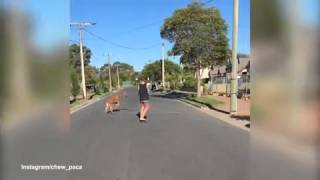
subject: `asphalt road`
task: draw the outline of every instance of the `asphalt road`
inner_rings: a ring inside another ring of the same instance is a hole
[[[150,97],[151,108],[148,118],[148,123],[144,124],[139,123],[136,114],[139,108],[137,88],[128,88],[127,92],[128,96],[121,99],[120,110],[110,114],[104,113],[104,100],[99,101],[72,114],[70,131],[67,136],[51,132],[50,119],[44,123],[37,123],[37,126],[8,137],[2,143],[7,151],[3,161],[7,163],[3,170],[3,179],[39,179],[102,180],[245,180],[249,179],[249,155],[250,147],[249,133],[218,120],[180,102],[176,100],[159,97]],[[82,165],[84,169],[65,172],[59,171],[21,171],[20,164],[53,164]]]
[[[243,180],[248,179],[249,156],[249,133],[226,124],[216,119],[206,115],[197,110],[187,106],[175,100],[158,97],[150,97],[151,108],[148,119],[148,123],[144,124],[139,123],[136,115],[139,105],[137,93],[137,89],[131,88],[127,90],[128,96],[122,99],[120,111],[108,115],[104,113],[103,106],[103,101],[98,102],[88,107],[77,112],[72,115],[72,130],[73,139],[78,139],[72,147],[82,151],[75,154],[73,159],[81,159],[86,164],[85,177],[83,173],[75,173],[72,175],[73,179],[147,180],[213,180]]]

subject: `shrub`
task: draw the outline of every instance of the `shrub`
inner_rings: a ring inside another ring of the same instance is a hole
[[[71,82],[71,94],[76,100],[76,96],[80,93],[80,89],[79,80],[77,74],[74,70],[71,70],[70,78]]]

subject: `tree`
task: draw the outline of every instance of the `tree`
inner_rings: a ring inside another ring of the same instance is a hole
[[[117,83],[117,65],[119,68],[119,75],[120,83],[121,85],[123,81],[132,81],[132,77],[133,77],[135,72],[133,66],[129,65],[129,64],[117,61],[113,63],[112,67],[111,65],[112,83],[114,87]],[[109,64],[104,64],[100,69],[101,78],[106,79],[104,80],[109,81],[109,72],[108,74],[109,68]]]
[[[181,75],[181,70],[179,65],[169,60],[165,60],[165,75],[166,81],[173,85],[172,88],[174,88],[178,87]],[[151,81],[155,81],[158,82],[162,80],[162,74],[161,67],[162,69],[162,64],[161,60],[158,60],[150,64],[145,65],[142,71],[142,75],[145,79],[149,78]]]
[[[137,85],[138,83],[137,79],[138,80],[140,76],[140,73],[135,71],[133,75],[132,75],[130,79],[132,81],[130,82],[134,82],[131,84]]]
[[[102,93],[104,93],[108,91],[108,88],[106,84],[107,84],[104,78],[100,75],[99,74],[98,81],[98,93],[104,92]]]
[[[92,54],[90,49],[84,46],[83,48],[84,60],[84,65],[85,77],[86,85],[92,85],[96,86],[98,82],[99,77],[98,76],[99,70],[95,67],[91,65],[90,66],[90,62],[91,56]],[[74,71],[78,79],[81,79],[81,65],[80,52],[80,48],[77,44],[73,44],[69,46],[69,67],[71,71]]]
[[[69,63],[70,67],[75,69],[78,74],[80,75],[81,71],[81,65],[80,52],[80,48],[77,44],[73,44],[69,46]],[[90,63],[91,56],[92,54],[90,49],[85,46],[83,46],[84,66],[88,66]]]
[[[87,65],[89,66],[85,67],[85,74],[86,84],[96,85],[95,84],[97,83],[98,75],[99,72],[97,68],[91,65]]]
[[[71,92],[72,96],[76,99],[76,96],[80,93],[80,89],[79,80],[76,72],[74,71],[76,70],[71,69],[70,73],[71,87]]]
[[[214,65],[220,65],[225,63],[228,58],[228,48],[227,27],[225,21],[221,16],[219,11],[215,8],[205,8],[202,3],[197,2],[193,2],[184,8],[176,10],[172,16],[166,19],[160,33],[162,38],[167,39],[170,43],[174,43],[173,47],[169,52],[170,55],[181,55],[180,62],[193,68],[196,73],[197,81],[197,96],[201,95],[200,89],[201,81],[201,68],[203,68]]]
[[[112,71],[115,75],[117,72],[117,65],[119,68],[119,72],[120,82],[122,83],[124,81],[131,81],[131,78],[134,74],[134,70],[133,66],[130,65],[126,63],[121,63],[123,62],[115,61],[113,65]]]

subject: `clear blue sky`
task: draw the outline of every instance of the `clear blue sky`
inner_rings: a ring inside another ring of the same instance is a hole
[[[31,0],[19,1],[20,6],[25,12],[31,20],[31,38],[36,46],[50,50],[51,47],[57,47],[57,43],[68,41],[68,39],[78,41],[78,32],[73,28],[69,30],[69,22],[78,21],[89,21],[96,22],[97,25],[87,29],[109,40],[122,45],[132,47],[147,47],[161,42],[159,31],[164,18],[172,15],[175,9],[185,7],[192,0],[92,0],[55,0],[51,1]],[[85,34],[85,45],[89,47],[93,51],[92,64],[99,67],[106,62],[105,52],[111,52],[114,61],[119,59],[133,65],[138,71],[150,60],[158,59],[161,57],[160,50],[160,46],[144,51],[134,51],[125,49],[110,45],[95,38],[89,34]],[[240,7],[239,52],[246,53],[250,53],[250,0],[240,0]],[[318,19],[319,5],[319,0],[304,0],[299,2],[300,14],[302,22],[319,27]],[[217,7],[221,12],[229,27],[228,35],[231,43],[232,21],[232,12],[233,0],[214,0],[207,5]],[[153,24],[152,26],[132,32],[126,33],[128,31],[149,24]],[[13,1],[5,0],[4,5],[10,4]],[[174,58],[174,62],[179,62],[179,58]],[[167,49],[171,47],[167,42],[166,44]],[[292,7],[286,5],[284,7]]]
[[[71,22],[86,21],[98,23],[94,26],[86,28],[92,32],[108,40],[118,44],[130,47],[137,48],[149,47],[158,43],[160,44],[148,50],[131,50],[119,47],[109,44],[94,37],[90,34],[85,32],[84,37],[84,43],[92,50],[93,54],[91,62],[94,65],[99,67],[106,63],[106,53],[110,52],[113,61],[120,60],[128,63],[134,65],[136,70],[141,70],[146,63],[150,60],[161,59],[161,47],[160,28],[165,18],[172,15],[175,9],[185,7],[192,0],[142,0],[138,1],[134,0],[71,0]],[[240,0],[239,35],[239,52],[250,54],[250,0]],[[229,45],[231,43],[233,8],[233,0],[215,0],[207,4],[207,6],[215,6],[220,10],[229,27],[228,35],[230,40]],[[71,41],[79,41],[79,36],[77,29],[71,27],[70,36]],[[131,30],[146,25],[150,26],[132,31]],[[172,46],[166,42],[166,50]],[[179,58],[170,58],[179,63]]]
[[[184,7],[192,1],[190,0],[94,0],[73,0],[69,1],[63,0],[46,1],[32,0],[27,0],[21,3],[21,7],[29,14],[32,21],[32,38],[36,46],[46,49],[57,46],[57,43],[62,42],[68,39],[68,33],[70,41],[79,41],[79,37],[78,30],[74,28],[69,29],[69,22],[88,21],[97,23],[96,25],[88,28],[88,30],[108,40],[121,45],[135,48],[148,47],[153,46],[153,48],[146,50],[131,50],[115,46],[102,41],[85,32],[84,37],[84,44],[91,49],[93,53],[91,64],[99,67],[107,62],[106,53],[110,52],[112,57],[112,61],[120,60],[128,63],[134,66],[136,70],[141,70],[145,64],[152,60],[161,59],[161,47],[160,28],[165,18],[171,16],[175,9]],[[250,53],[250,0],[240,0],[239,35],[239,52],[246,53]],[[220,10],[229,27],[228,35],[231,43],[233,7],[233,0],[214,0],[206,5],[209,6],[215,6]],[[172,46],[166,40],[166,51]],[[176,62],[179,62],[178,57],[169,57]],[[147,25],[150,25],[146,28],[135,28]],[[137,29],[134,31],[130,30]]]

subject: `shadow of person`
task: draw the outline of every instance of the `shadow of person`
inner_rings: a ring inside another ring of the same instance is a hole
[[[136,115],[139,119],[140,117],[140,113],[139,111]],[[147,119],[147,116],[144,116],[145,119]]]

